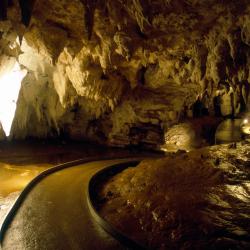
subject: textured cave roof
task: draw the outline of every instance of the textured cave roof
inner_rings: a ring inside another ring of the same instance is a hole
[[[75,0],[71,1],[65,0],[17,0],[5,0],[1,2],[0,19],[14,18],[10,10],[14,5],[20,12],[19,21],[28,26],[30,21],[31,15],[34,19],[49,23],[67,31],[73,36],[81,36],[87,33],[87,39],[91,38],[93,27],[95,24],[97,12],[102,12],[103,23],[107,22],[106,17],[111,24],[115,24],[116,28],[120,30],[126,27],[128,29],[134,26],[135,32],[143,38],[153,37],[157,37],[169,34],[187,33],[187,39],[190,34],[189,32],[198,31],[204,34],[208,31],[209,27],[213,26],[215,22],[219,22],[220,17],[232,13],[236,18],[245,11],[248,3],[248,0],[242,0],[238,1],[234,0],[125,0]]]
[[[33,116],[42,124],[34,134],[46,135],[50,132],[45,129],[48,123],[57,131],[68,126],[80,131],[84,136],[92,131],[90,137],[96,136],[98,128],[110,141],[116,140],[120,143],[129,143],[133,128],[141,128],[149,132],[153,129],[157,137],[149,135],[149,141],[158,141],[162,138],[163,130],[178,122],[185,109],[190,109],[199,94],[208,93],[208,109],[213,113],[213,98],[220,87],[220,82],[225,82],[235,89],[239,81],[241,85],[249,80],[250,12],[250,4],[248,0],[126,0],[97,0],[93,1],[67,0],[39,0],[33,1],[13,0],[8,8],[5,0],[5,9],[0,14],[2,19],[8,20],[0,23],[0,64],[4,66],[6,57],[14,57],[30,74],[26,77],[21,91],[19,102],[14,129],[19,138],[25,129],[25,135],[33,135],[34,128],[26,122]],[[231,108],[226,99],[224,115],[230,114]],[[39,105],[35,106],[31,92],[39,96]],[[17,34],[24,42],[16,43]],[[47,106],[47,113],[43,113],[43,106]],[[46,91],[51,93],[51,97],[45,96]],[[33,82],[25,88],[25,82]],[[14,43],[17,49],[10,49]],[[57,110],[52,109],[54,101]],[[72,110],[77,111],[74,117]]]

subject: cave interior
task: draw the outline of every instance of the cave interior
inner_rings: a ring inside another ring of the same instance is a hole
[[[41,145],[56,141],[63,147],[67,144],[83,142],[108,148],[125,148],[131,150],[163,152],[167,155],[175,153],[177,170],[183,154],[196,152],[202,158],[200,151],[205,147],[215,153],[212,145],[227,142],[230,150],[235,150],[235,159],[246,157],[250,162],[250,156],[247,152],[247,137],[250,132],[250,125],[248,120],[250,104],[250,0],[80,0],[0,0],[0,126],[1,162],[6,161],[8,154],[17,143],[20,150],[22,143],[37,141]],[[217,145],[218,152],[224,152],[214,157],[208,156],[216,167],[228,157],[225,145]],[[244,173],[244,188],[248,182],[247,193],[249,202],[249,169]],[[163,249],[165,245],[160,245],[152,239],[147,242],[150,246]],[[239,249],[247,249],[248,244],[224,242],[225,246],[241,244]],[[182,249],[180,245],[168,242],[174,249]],[[108,186],[101,192],[109,199],[108,194]],[[129,185],[118,179],[116,185]],[[250,232],[248,231],[243,240],[248,242]],[[245,205],[248,215],[249,222],[249,205]],[[78,148],[75,157],[81,156]],[[153,214],[153,219],[158,220],[157,215]],[[244,140],[241,145],[234,143]],[[61,161],[74,159],[73,156]],[[104,209],[110,219],[109,211]],[[247,231],[245,223],[242,230]],[[213,185],[218,185],[217,178]],[[179,182],[185,181],[178,177]],[[220,126],[225,121],[226,126]],[[161,234],[159,241],[164,238]],[[153,184],[155,179],[150,179]],[[163,189],[169,189],[163,185]]]

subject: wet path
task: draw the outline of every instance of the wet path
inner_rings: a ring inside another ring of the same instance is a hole
[[[216,131],[215,138],[215,144],[225,143],[232,142],[237,142],[242,140],[243,139],[242,134],[240,129],[240,125],[242,121],[242,119],[228,119],[221,122]]]
[[[63,141],[26,141],[24,142],[10,142],[0,143],[0,228],[5,216],[19,194],[31,180],[43,171],[56,165],[79,159],[85,159],[91,157],[95,160],[97,156],[106,156],[111,159],[123,157],[124,158],[134,155],[144,155],[150,153],[146,151],[141,151],[134,149],[129,150],[127,149],[118,149],[103,147],[93,144],[81,142]]]
[[[89,180],[95,172],[109,165],[123,162],[128,160],[109,160],[105,161],[93,162],[65,169],[50,175],[37,184],[35,188],[31,191],[19,209],[7,230],[2,245],[3,250],[33,250],[37,249],[41,250],[45,250],[96,249],[127,249],[108,234],[99,226],[93,221],[87,206],[87,202],[86,193]]]

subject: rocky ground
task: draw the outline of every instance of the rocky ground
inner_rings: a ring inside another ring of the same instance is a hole
[[[98,207],[99,211],[104,218],[132,238],[153,249],[250,249],[250,243],[250,154],[250,142],[240,142],[203,148],[185,153],[169,154],[165,157],[157,160],[144,160],[135,168],[131,167],[114,176],[101,186],[99,193]]]

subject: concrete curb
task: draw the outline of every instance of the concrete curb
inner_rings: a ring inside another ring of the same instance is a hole
[[[150,249],[133,240],[129,237],[116,228],[110,223],[109,223],[98,213],[93,204],[96,183],[98,183],[99,179],[105,176],[109,175],[116,174],[129,167],[135,167],[141,161],[137,159],[138,160],[131,160],[127,162],[113,165],[99,171],[91,177],[91,178],[88,185],[87,196],[87,202],[90,212],[94,219],[101,227],[115,238],[128,247],[134,249],[142,249],[140,250]]]

